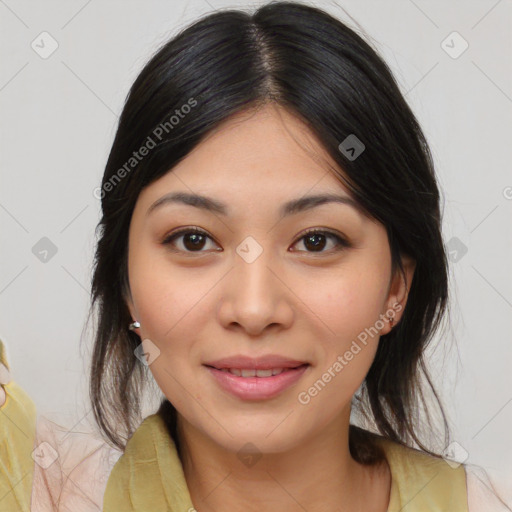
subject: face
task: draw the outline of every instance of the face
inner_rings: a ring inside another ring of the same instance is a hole
[[[171,171],[142,191],[133,212],[129,235],[129,279],[131,296],[127,301],[133,318],[141,323],[138,333],[149,356],[150,370],[165,396],[176,407],[183,425],[198,432],[228,450],[237,451],[250,441],[262,452],[275,453],[289,449],[332,428],[348,427],[351,400],[369,370],[381,335],[390,330],[386,315],[398,321],[406,299],[403,276],[391,274],[391,256],[385,227],[365,215],[342,184],[325,163],[335,164],[304,125],[281,107],[268,106],[258,111],[233,116],[199,145]],[[287,203],[327,194],[342,198],[338,201],[299,202],[293,207]],[[177,193],[206,196],[211,202],[171,199],[171,195]],[[226,360],[242,356],[248,360]]]

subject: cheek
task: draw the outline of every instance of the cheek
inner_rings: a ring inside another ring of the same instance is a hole
[[[308,317],[319,326],[316,334],[318,365],[307,384],[307,388],[301,390],[304,394],[302,404],[309,402],[313,410],[322,409],[327,404],[347,404],[364,379],[374,359],[379,339],[378,332],[382,326],[377,325],[387,290],[386,270],[383,266],[355,265],[348,265],[335,274],[322,280],[316,280],[316,287],[310,287],[310,292],[302,296],[307,297],[306,303],[309,309]],[[331,409],[331,415],[337,414],[338,406]]]
[[[169,345],[168,340],[179,338],[186,343],[187,337],[178,336],[185,329],[190,329],[190,323],[193,319],[196,323],[200,314],[206,314],[204,298],[208,291],[208,282],[192,269],[181,268],[171,265],[168,255],[147,238],[143,238],[139,243],[133,243],[130,249],[129,268],[130,284],[133,301],[141,326],[141,335],[152,340],[158,345],[162,344]]]
[[[374,329],[381,310],[382,301],[385,294],[385,287],[377,280],[370,279],[371,276],[354,273],[342,278],[331,280],[309,296],[308,306],[311,310],[309,318],[319,317],[322,330],[318,331],[316,353],[318,357],[318,364],[311,376],[301,389],[297,400],[309,415],[326,424],[339,414],[340,410],[348,404],[363,381],[373,361],[378,345],[378,331]]]
[[[386,298],[387,282],[383,277],[386,272],[373,272],[367,267],[363,270],[348,267],[335,274],[331,274],[323,280],[317,280],[313,286],[304,287],[300,295],[309,309],[309,317],[316,316],[327,336],[337,340],[350,340],[366,328],[375,325],[381,311]]]
[[[189,362],[200,357],[194,333],[200,332],[213,313],[212,305],[207,301],[207,294],[212,285],[205,280],[186,278],[185,272],[174,272],[171,276],[168,269],[160,268],[156,263],[151,266],[140,270],[133,274],[132,294],[139,316],[142,339],[149,339],[159,349],[159,356],[150,364],[149,369],[162,392],[178,410],[186,410],[191,406],[188,402],[193,394],[196,399],[200,398],[196,377],[189,369]]]
[[[201,345],[198,341],[198,333],[207,331],[207,325],[215,315],[215,302],[211,300],[213,283],[210,275],[189,269],[170,268],[169,263],[155,256],[152,260],[152,264],[136,266],[135,257],[131,280],[132,294],[141,325],[141,339],[149,339],[159,349],[159,356],[150,364],[149,369],[162,392],[179,411],[189,410],[192,395],[196,400],[201,400],[201,387],[197,381],[198,375],[190,371],[191,361],[199,361],[202,355]]]

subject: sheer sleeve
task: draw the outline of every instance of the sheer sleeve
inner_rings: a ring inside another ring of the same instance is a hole
[[[110,471],[122,452],[112,447],[91,433],[75,431],[71,431],[41,415],[37,421],[35,448],[36,454],[40,452],[42,464],[35,464],[32,491],[31,512],[67,511],[96,512],[102,510],[103,496]]]
[[[29,395],[11,379],[4,343],[0,340],[0,511],[39,512],[71,511],[76,512],[97,512],[102,510],[104,493],[110,472],[122,452],[110,446],[92,432],[74,431],[41,415],[37,415],[35,406]]]
[[[512,512],[512,503],[509,496],[505,496],[503,492],[505,489],[498,489],[495,483],[493,483],[484,469],[475,465],[465,465],[468,496],[468,512]],[[509,487],[512,488],[512,481]]]
[[[103,509],[103,497],[110,472],[122,452],[109,446],[106,442],[91,433],[69,430],[41,415],[37,422],[35,447],[36,453],[40,452],[42,463],[34,465],[34,480],[32,490],[32,499],[31,512],[67,511],[96,512]]]

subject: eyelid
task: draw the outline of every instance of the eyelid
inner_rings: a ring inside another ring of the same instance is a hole
[[[216,243],[212,236],[202,229],[195,226],[186,227],[180,228],[166,235],[162,241],[161,244],[165,246],[170,246],[173,241],[181,236],[185,234],[194,233],[202,235],[210,239]],[[176,252],[179,252],[187,254],[199,254],[207,252],[205,251],[182,251],[178,249],[172,249]]]
[[[321,234],[327,237],[333,238],[338,241],[337,247],[333,249],[326,251],[320,251],[315,253],[314,251],[296,251],[305,253],[303,252],[313,255],[326,255],[330,254],[335,253],[341,250],[353,247],[352,243],[349,240],[344,234],[340,233],[329,228],[316,227],[314,228],[310,228],[298,234],[296,240],[293,245],[297,244],[297,243],[310,234]]]
[[[351,243],[346,236],[329,228],[315,227],[314,228],[310,228],[298,234],[296,239],[292,245],[293,247],[295,245],[305,237],[310,234],[321,234],[336,239],[338,242],[337,247],[328,251],[320,251],[316,253],[313,251],[294,251],[297,252],[315,255],[331,254],[340,250],[352,247]],[[164,245],[171,245],[171,242],[182,235],[190,233],[196,233],[205,236],[216,243],[212,236],[202,229],[194,226],[180,228],[166,235],[161,243]],[[187,254],[200,254],[208,251],[184,251],[176,250],[176,252],[181,252]]]
[[[180,235],[192,232],[200,234],[208,237],[213,239],[207,232],[195,226],[187,227],[180,228],[166,235],[165,236],[162,242],[164,244],[169,243],[171,240]]]

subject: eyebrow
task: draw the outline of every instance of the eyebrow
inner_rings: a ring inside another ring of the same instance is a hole
[[[215,199],[206,196],[184,192],[174,192],[165,195],[153,203],[149,208],[146,215],[165,205],[174,204],[184,204],[225,216],[229,216],[229,209],[227,205]],[[282,205],[279,211],[279,215],[281,219],[287,216],[295,214],[329,203],[335,203],[344,204],[352,207],[361,214],[361,208],[357,202],[348,196],[342,196],[334,194],[326,193],[316,195],[308,196],[292,200],[287,202]]]

